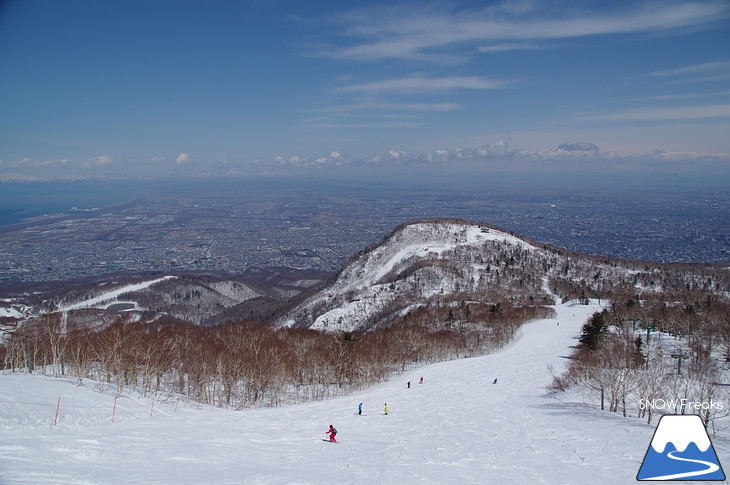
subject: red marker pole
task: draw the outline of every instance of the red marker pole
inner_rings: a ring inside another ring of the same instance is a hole
[[[54,428],[57,424],[57,422],[60,408],[60,404],[61,398],[59,397],[58,399],[57,408],[54,421]]]

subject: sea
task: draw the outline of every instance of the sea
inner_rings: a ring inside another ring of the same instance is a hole
[[[0,183],[0,226],[12,225],[21,222],[25,219],[50,214],[66,213],[75,210],[86,210],[118,204],[134,198],[144,191],[144,185],[137,182],[115,181],[75,181],[73,182],[62,182]]]

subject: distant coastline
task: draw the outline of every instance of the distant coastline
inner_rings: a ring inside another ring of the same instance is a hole
[[[114,182],[69,182],[47,183],[26,183],[20,184],[4,182],[0,184],[0,232],[6,232],[8,227],[21,225],[39,223],[38,218],[46,215],[54,219],[77,214],[92,213],[98,210],[108,209],[137,200],[141,186],[116,181]]]

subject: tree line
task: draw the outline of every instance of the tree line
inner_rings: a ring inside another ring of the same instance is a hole
[[[382,381],[411,365],[418,365],[488,352],[507,342],[522,322],[547,315],[551,310],[540,307],[516,308],[501,305],[498,310],[466,303],[456,307],[444,307],[429,317],[416,315],[368,332],[327,333],[303,328],[274,329],[252,321],[233,322],[211,327],[203,327],[174,321],[136,322],[121,318],[102,329],[79,325],[64,320],[62,313],[49,314],[20,326],[0,348],[5,369],[15,372],[35,372],[71,376],[81,385],[85,379],[92,379],[100,390],[120,394],[128,389],[147,395],[182,395],[201,403],[234,408],[266,406],[320,399],[347,393]]]

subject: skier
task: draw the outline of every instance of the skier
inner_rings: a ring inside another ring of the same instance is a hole
[[[358,415],[362,415],[362,409],[363,403],[360,403],[358,407]]]
[[[389,408],[387,403],[385,403],[384,412],[385,415],[388,415]]]
[[[498,382],[498,378],[495,378],[493,382],[493,384],[496,384]]]
[[[411,384],[409,380],[407,383],[407,388],[411,388],[410,387]]]
[[[329,441],[335,443],[337,442],[335,438],[337,431],[333,426],[334,425],[330,425],[329,428],[329,430],[325,433],[328,434],[329,434]]]
[[[420,379],[419,383],[422,384],[423,384],[423,377],[420,377]]]

